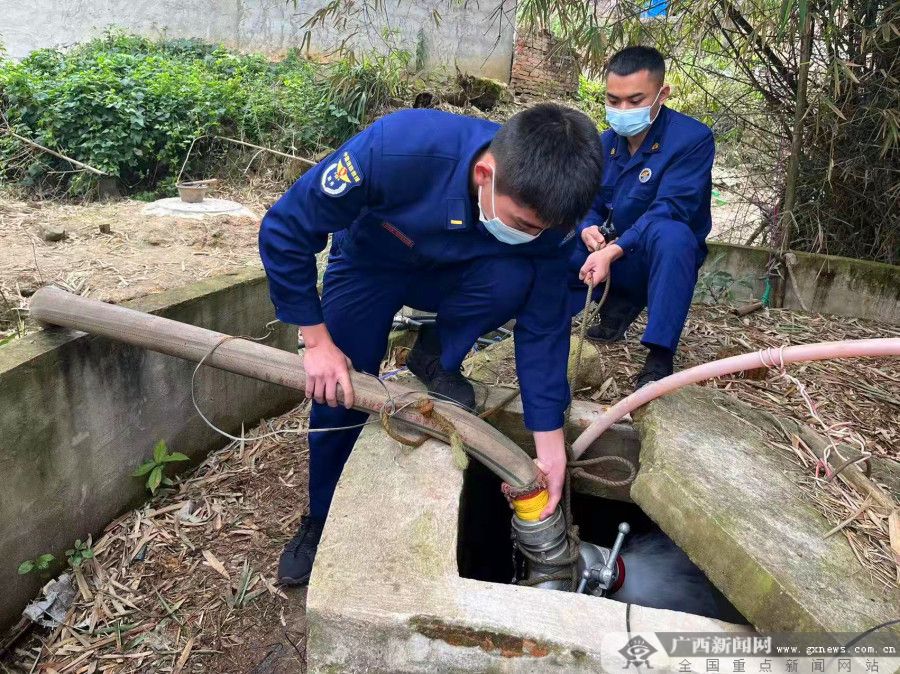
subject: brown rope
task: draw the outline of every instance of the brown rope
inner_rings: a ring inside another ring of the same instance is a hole
[[[632,483],[636,477],[637,471],[636,467],[633,462],[626,458],[621,456],[609,455],[611,456],[603,456],[577,461],[570,461],[568,464],[572,476],[588,481],[611,487],[619,487],[626,486]],[[618,463],[624,466],[628,471],[628,476],[620,479],[614,479],[601,476],[585,471],[584,467],[601,464],[599,463]]]
[[[388,406],[382,406],[379,414],[382,427],[387,435],[397,442],[409,447],[416,448],[422,445],[429,437],[427,434],[421,433],[414,437],[405,435],[400,432],[392,418],[392,412],[390,412]]]

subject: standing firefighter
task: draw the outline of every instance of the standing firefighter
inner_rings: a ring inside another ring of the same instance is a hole
[[[560,497],[566,460],[562,424],[569,397],[566,375],[570,325],[567,304],[566,269],[575,242],[574,227],[587,213],[600,181],[603,162],[598,133],[587,116],[562,106],[543,104],[514,115],[505,125],[429,110],[403,110],[380,119],[302,177],[265,215],[258,241],[278,319],[302,327],[308,395],[314,399],[310,428],[353,427],[367,420],[366,413],[351,410],[353,399],[349,368],[377,375],[395,314],[404,305],[438,314],[434,328],[423,328],[408,358],[409,369],[433,392],[474,410],[474,390],[460,372],[461,362],[478,337],[515,318],[516,361],[527,427],[534,432],[539,466],[547,474],[551,497],[543,516],[551,514]],[[310,434],[309,510],[293,540],[285,548],[278,566],[282,584],[307,583],[335,486],[361,429]],[[316,254],[325,248],[328,234],[334,234],[321,301],[316,291]],[[344,407],[337,405],[338,388],[344,393]]]
[[[599,285],[611,274],[610,294],[601,312],[600,323],[588,329],[588,338],[608,343],[622,339],[627,328],[646,306],[649,315],[642,341],[649,351],[637,381],[637,388],[672,373],[674,356],[689,310],[699,268],[707,254],[705,240],[711,229],[711,172],[714,156],[714,141],[710,129],[697,120],[663,106],[671,90],[665,82],[665,63],[659,51],[648,47],[629,47],[612,56],[607,67],[606,115],[611,128],[602,135],[605,163],[600,191],[590,213],[580,227],[581,241],[572,260],[571,313],[583,308],[584,291],[575,276]]]

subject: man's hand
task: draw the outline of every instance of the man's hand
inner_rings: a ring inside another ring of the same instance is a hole
[[[312,398],[318,403],[326,403],[332,407],[337,407],[337,387],[339,384],[344,396],[344,405],[348,410],[353,406],[354,394],[349,372],[350,361],[345,355],[333,342],[324,324],[301,327],[305,347],[304,368],[307,376],[305,395]]]
[[[609,274],[611,263],[624,256],[624,251],[619,245],[612,243],[600,250],[590,254],[579,272],[579,278],[587,284],[592,284],[596,286],[605,281]]]
[[[605,239],[598,226],[594,225],[586,228],[581,232],[581,238],[588,250],[593,252],[598,251],[605,247],[607,244]]]
[[[564,484],[567,459],[565,449],[563,429],[558,429],[553,431],[541,432],[534,432],[537,457],[534,461],[538,467],[547,477],[549,500],[547,505],[540,515],[541,521],[553,514],[561,498]]]

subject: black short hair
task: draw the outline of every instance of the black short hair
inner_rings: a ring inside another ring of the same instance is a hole
[[[607,65],[606,72],[622,76],[630,75],[646,69],[662,83],[665,77],[665,62],[661,53],[653,47],[641,46],[632,46],[623,49],[612,56]]]
[[[582,112],[556,104],[542,103],[518,113],[508,120],[493,138],[489,148],[496,161],[496,190],[509,196],[521,205],[532,208],[547,225],[568,229],[575,226],[586,214],[600,185],[603,162],[603,153],[598,130],[592,121]]]

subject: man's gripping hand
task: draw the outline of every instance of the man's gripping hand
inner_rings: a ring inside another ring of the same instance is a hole
[[[563,429],[558,429],[553,431],[539,432],[534,432],[537,458],[535,462],[538,467],[546,476],[549,495],[549,499],[546,507],[539,516],[542,521],[553,514],[561,498],[564,484],[567,458],[565,449]]]
[[[589,251],[598,251],[606,246],[606,240],[604,236],[597,225],[592,225],[581,231],[581,239]]]
[[[304,362],[304,369],[306,373],[306,396],[321,404],[326,403],[331,407],[338,407],[337,390],[338,384],[343,392],[343,404],[348,410],[352,407],[354,400],[354,393],[350,377],[351,363],[344,353],[334,344],[324,324],[301,327],[305,347]]]
[[[589,255],[586,260],[579,273],[579,278],[587,284],[591,284],[595,287],[604,282],[609,275],[611,263],[624,256],[624,251],[619,245],[612,243],[600,250]]]

